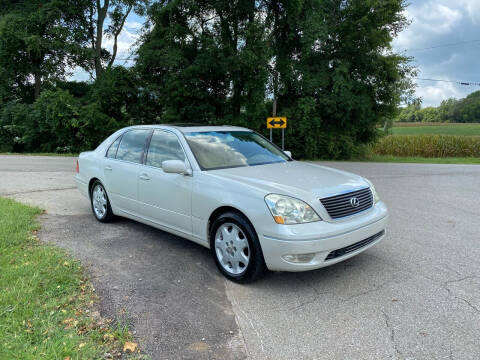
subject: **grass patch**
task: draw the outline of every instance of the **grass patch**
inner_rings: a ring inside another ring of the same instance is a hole
[[[420,163],[443,164],[480,164],[480,158],[470,157],[451,157],[439,158],[411,157],[407,157],[387,155],[378,155],[374,154],[366,157],[359,161],[374,162],[401,163]]]
[[[91,285],[85,277],[83,268],[79,263],[58,248],[40,243],[35,233],[39,226],[35,219],[41,213],[40,209],[26,206],[5,198],[0,199],[0,359],[98,359],[109,358],[108,353],[118,355],[125,341],[131,340],[126,322],[118,322],[116,327],[110,325],[110,320],[102,319],[94,307],[96,300]]]
[[[0,152],[0,155],[8,155],[27,156],[42,156],[61,157],[78,157],[79,154],[71,153],[22,153]]]
[[[425,124],[421,123],[394,123],[394,126],[390,129],[390,133],[394,135],[432,135],[436,134],[441,135],[472,136],[480,136],[480,123],[470,124],[466,124],[462,123],[458,124],[446,123],[432,125],[432,123]]]

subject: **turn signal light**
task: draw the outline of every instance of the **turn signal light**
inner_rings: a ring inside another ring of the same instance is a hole
[[[284,224],[284,218],[281,216],[273,216],[275,221],[279,224]]]

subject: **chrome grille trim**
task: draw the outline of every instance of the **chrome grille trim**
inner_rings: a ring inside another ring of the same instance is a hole
[[[369,187],[362,189],[339,195],[332,196],[321,199],[320,200],[322,204],[325,208],[332,219],[336,219],[352,215],[357,214],[370,208],[373,206],[373,195]],[[353,207],[349,201],[355,196],[359,201],[358,207]]]

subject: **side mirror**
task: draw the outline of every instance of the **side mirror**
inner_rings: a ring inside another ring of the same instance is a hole
[[[191,173],[190,169],[188,169],[184,161],[178,160],[168,160],[162,162],[162,168],[165,173],[174,173],[179,174],[190,175]]]
[[[284,153],[289,157],[292,158],[292,153],[290,151],[286,151],[285,149]]]

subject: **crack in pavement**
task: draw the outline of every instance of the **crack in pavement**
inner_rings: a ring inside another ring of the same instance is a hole
[[[390,322],[390,318],[389,317],[383,309],[380,311],[382,311],[385,321],[386,326],[387,328],[390,332],[390,340],[394,349],[398,356],[403,356],[402,352],[398,349],[395,338],[395,331],[393,327]]]
[[[455,294],[454,291],[447,286],[449,284],[458,283],[463,281],[466,280],[478,278],[478,276],[474,275],[469,275],[471,276],[466,276],[458,279],[446,281],[441,284],[441,287],[448,292],[449,295],[453,296],[454,299],[460,300],[477,313],[480,313],[480,309],[478,308],[474,305],[468,300]]]
[[[0,193],[0,196],[11,196],[27,194],[33,193],[37,193],[53,191],[59,191],[76,189],[78,187],[65,187],[61,188],[58,188],[44,189],[25,191],[9,193]]]

